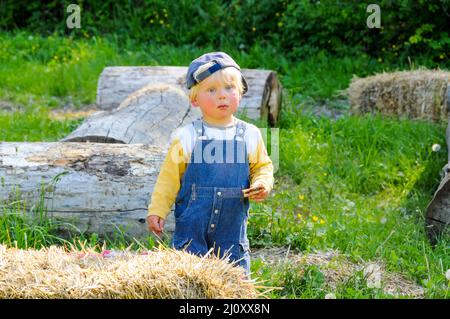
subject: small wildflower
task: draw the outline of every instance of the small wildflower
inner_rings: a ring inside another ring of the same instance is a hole
[[[278,17],[280,15],[277,11],[276,16]]]
[[[302,195],[300,195],[297,197],[301,200],[304,200],[305,196],[301,194]]]
[[[253,27],[252,30],[254,33],[256,31],[256,27]]]
[[[444,55],[442,53],[440,56],[440,59],[444,59]]]
[[[446,272],[446,276],[445,274],[446,278],[446,279],[450,281],[450,270],[449,268]]]
[[[333,293],[328,293],[325,295],[325,299],[336,299],[336,295]]]
[[[312,218],[313,222],[317,222],[318,221],[318,217],[316,216],[312,216]]]
[[[297,217],[298,219],[302,219],[302,215],[301,214],[297,214]]]
[[[328,174],[327,173],[323,173],[323,176],[327,176]]]
[[[320,219],[320,222],[319,222],[321,225],[325,224],[325,220],[324,219]]]
[[[382,62],[382,58],[379,58],[378,61],[379,62],[381,63]]]
[[[158,22],[163,25],[165,23],[163,22],[165,21],[161,20]]]
[[[280,29],[283,25],[283,23],[282,22],[278,22],[278,27],[280,27]]]
[[[442,147],[438,144],[433,144],[432,147],[432,151],[435,152],[439,152],[441,148]]]
[[[153,18],[152,20],[151,18],[150,23],[152,23],[153,25],[154,21]]]

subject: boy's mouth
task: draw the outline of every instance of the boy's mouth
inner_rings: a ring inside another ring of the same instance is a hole
[[[220,109],[224,109],[228,108],[228,105],[219,105],[218,108]]]

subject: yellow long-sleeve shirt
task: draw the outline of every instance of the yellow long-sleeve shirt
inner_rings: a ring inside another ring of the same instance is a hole
[[[165,219],[169,213],[179,191],[181,187],[181,180],[188,164],[197,138],[195,130],[192,124],[189,124],[176,130],[172,135],[169,150],[162,164],[151,198],[151,202],[148,208],[148,215],[156,215]],[[260,130],[254,124],[246,123],[246,130],[244,135],[247,151],[250,169],[250,182],[252,186],[258,183],[264,184],[269,191],[272,190],[274,181],[272,161],[268,155]],[[204,122],[205,134],[211,139],[233,139],[236,132],[236,124],[225,127],[212,126]]]

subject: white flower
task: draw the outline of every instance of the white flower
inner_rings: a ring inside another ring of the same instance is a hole
[[[447,280],[449,280],[450,282],[450,270],[449,268],[446,272],[445,277],[446,275]]]
[[[329,293],[325,295],[325,299],[336,299],[336,295],[333,293]]]
[[[432,150],[433,152],[437,152],[440,151],[441,147],[439,144],[433,144],[432,146]]]

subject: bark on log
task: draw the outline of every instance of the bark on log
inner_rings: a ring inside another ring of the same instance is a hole
[[[87,119],[74,131],[61,141],[66,142],[85,142],[87,141],[99,143],[122,143],[127,144],[138,143],[159,146],[166,149],[169,145],[170,135],[176,128],[188,123],[201,116],[199,108],[191,107],[186,96],[183,91],[176,87],[164,84],[150,84],[132,93],[123,101],[119,105],[116,109],[97,112]]]
[[[448,231],[448,229],[450,222],[450,120],[449,120],[446,131],[446,140],[448,152],[448,163],[443,168],[442,172],[444,177],[442,179],[432,199],[428,205],[426,212],[426,232],[431,243],[436,244],[439,238]],[[447,91],[447,106],[450,110],[450,85]]]
[[[97,105],[100,109],[107,110],[111,110],[115,108],[132,93],[148,85],[153,84],[159,85],[164,84],[177,87],[186,92],[184,86],[187,67],[160,66],[156,67],[109,67],[105,68],[100,76],[98,83],[97,96]],[[242,69],[242,71],[248,82],[249,86],[249,90],[243,97],[240,108],[250,119],[266,119],[271,126],[276,125],[281,106],[281,100],[282,88],[275,72],[268,70]]]
[[[449,235],[450,213],[450,174],[447,174],[442,180],[430,203],[428,205],[426,212],[426,232],[429,239],[432,244],[436,244],[439,239],[444,235]]]
[[[136,144],[77,143],[21,143],[1,142],[0,147],[0,206],[7,210],[11,201],[24,200],[29,208],[37,204],[42,194],[49,218],[56,218],[74,224],[80,231],[90,233],[95,232],[101,235],[110,235],[122,228],[126,234],[138,238],[143,238],[149,235],[145,221],[149,201],[164,155],[164,150],[155,146]],[[166,231],[173,232],[174,228],[173,214],[169,214],[166,224]],[[46,190],[45,195],[41,193],[42,189]]]

